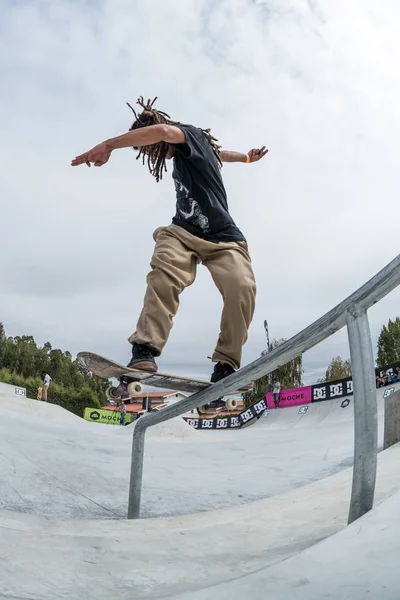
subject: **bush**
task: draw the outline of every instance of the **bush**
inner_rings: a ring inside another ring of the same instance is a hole
[[[56,384],[51,384],[48,393],[48,400],[52,403],[57,404],[83,418],[84,409],[89,406],[96,408],[100,408],[102,405],[96,393],[88,387],[84,387],[80,390],[77,390],[63,387]]]
[[[12,378],[11,374],[7,369],[3,368],[1,369],[0,370],[0,381],[8,384],[12,384]]]

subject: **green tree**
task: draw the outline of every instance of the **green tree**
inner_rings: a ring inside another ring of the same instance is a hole
[[[4,357],[6,349],[6,337],[3,323],[0,322],[0,369],[3,365]]]
[[[109,384],[107,380],[92,375],[83,370],[76,360],[73,362],[71,352],[53,348],[50,343],[46,342],[43,347],[38,347],[33,337],[26,335],[6,338],[4,327],[0,322],[0,381],[26,387],[29,398],[36,398],[37,389],[41,383],[44,372],[48,372],[54,381],[49,390],[48,398],[50,402],[56,403],[80,415],[86,401],[86,406],[99,406],[106,403],[105,391]]]
[[[377,356],[377,366],[382,366],[400,360],[400,317],[395,317],[397,318],[393,321],[389,319],[387,326],[383,326],[380,333],[377,344],[378,349]]]
[[[320,383],[337,380],[352,376],[352,372],[351,363],[350,359],[343,359],[339,356],[335,356],[331,361],[326,370],[325,377],[318,380],[318,383]]]
[[[273,371],[270,378],[271,381],[276,380],[281,383],[281,389],[289,389],[303,386],[302,385],[302,375],[304,372],[302,365],[302,353],[300,355]],[[255,401],[266,395],[269,390],[269,377],[266,375],[255,381],[254,386],[252,391],[244,393],[243,397],[246,407]],[[287,340],[283,338],[278,340],[274,339],[271,342],[270,346],[271,350],[279,346]],[[264,350],[260,355],[264,355],[268,352]]]

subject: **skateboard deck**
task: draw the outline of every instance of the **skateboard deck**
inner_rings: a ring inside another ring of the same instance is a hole
[[[77,360],[82,367],[96,375],[103,378],[119,378],[123,376],[131,377],[147,385],[155,387],[191,393],[195,393],[205,389],[214,384],[207,381],[161,373],[151,373],[130,368],[97,354],[89,352],[80,352],[77,356]]]

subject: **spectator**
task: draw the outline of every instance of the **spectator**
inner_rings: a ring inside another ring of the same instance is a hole
[[[41,399],[46,402],[47,400],[47,395],[48,389],[52,380],[50,376],[46,373],[44,376],[43,384],[42,389]]]
[[[273,396],[274,400],[275,408],[277,408],[279,404],[279,398],[281,387],[281,383],[275,380],[273,382]]]
[[[119,406],[120,416],[120,425],[125,425],[126,410],[126,406],[124,402],[122,401],[121,401],[118,406]]]

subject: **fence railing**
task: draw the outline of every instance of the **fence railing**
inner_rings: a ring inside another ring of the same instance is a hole
[[[275,349],[217,383],[189,397],[159,411],[149,413],[135,422],[133,433],[130,483],[129,490],[128,519],[139,518],[142,483],[145,435],[147,428],[178,416],[232,392],[273,371],[313,347],[347,325],[354,386],[354,430],[355,434],[353,479],[348,522],[353,522],[371,509],[374,501],[377,461],[377,407],[373,352],[367,310],[400,284],[400,254],[397,257],[355,292],[319,319]]]

